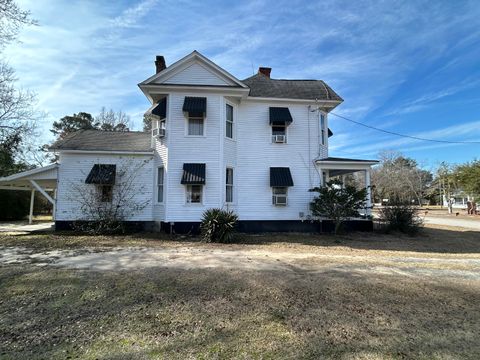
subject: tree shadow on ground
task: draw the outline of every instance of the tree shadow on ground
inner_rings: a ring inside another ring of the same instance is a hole
[[[333,271],[321,274],[242,271],[153,269],[146,271],[114,272],[99,272],[41,269],[31,266],[0,268],[0,341],[2,345],[0,357],[8,359],[72,358],[125,359],[131,355],[135,358],[163,358],[174,359],[197,358],[373,358],[478,358],[480,351],[477,335],[480,331],[480,315],[477,305],[480,301],[479,285],[458,281],[433,282],[401,277],[345,273]]]
[[[382,232],[357,232],[340,234],[336,236],[329,234],[274,233],[253,235],[239,234],[237,243],[252,245],[266,245],[282,243],[288,245],[298,244],[319,247],[344,247],[359,250],[407,251],[411,252],[457,254],[480,253],[480,232],[470,231],[462,231],[428,228],[423,228],[418,235],[411,236],[399,233],[393,233],[389,234]]]

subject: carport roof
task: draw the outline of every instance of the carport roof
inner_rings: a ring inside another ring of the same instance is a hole
[[[5,177],[0,178],[0,189],[23,190],[27,190],[33,188],[29,180],[33,180],[43,185],[48,189],[46,190],[52,189],[56,187],[57,177],[57,172],[58,164],[52,164],[47,166],[33,169],[22,172]]]

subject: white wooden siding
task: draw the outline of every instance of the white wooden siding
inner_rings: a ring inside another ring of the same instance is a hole
[[[184,93],[172,93],[170,97],[170,109],[168,130],[169,134],[168,165],[167,186],[166,221],[199,221],[203,212],[209,208],[222,206],[222,194],[219,190],[221,186],[220,179],[220,136],[222,129],[220,107],[224,99],[219,95],[207,95],[207,113],[205,121],[205,137],[192,137],[186,136],[186,128],[187,120],[182,110],[185,96],[199,96],[198,94]],[[184,163],[206,163],[206,184],[203,188],[203,204],[186,204],[185,185],[181,184]]]
[[[168,78],[161,83],[170,84],[182,84],[205,85],[214,85],[221,86],[232,85],[232,83],[228,82],[218,75],[217,75],[200,64],[196,62],[194,62],[182,70]]]
[[[141,212],[126,220],[145,221],[150,221],[154,220],[152,210],[153,190],[153,165],[152,156],[111,155],[89,154],[78,154],[60,153],[60,165],[58,169],[57,201],[56,220],[63,221],[72,221],[85,218],[80,212],[78,201],[74,201],[75,195],[75,187],[79,186],[83,186],[86,178],[94,164],[117,164],[117,168],[125,166],[125,164],[139,164],[145,161],[145,164],[136,176],[139,180],[136,184],[134,190],[138,201],[148,201],[148,205]],[[131,169],[130,165],[126,167]]]
[[[318,122],[309,110],[307,105],[281,105],[249,101],[239,105],[239,121],[237,125],[237,189],[238,197],[237,212],[241,220],[298,220],[300,211],[307,215],[309,211],[309,202],[313,196],[307,190],[319,184],[320,179],[313,165],[313,159],[317,157],[319,152],[318,133]],[[294,186],[288,189],[288,205],[284,207],[272,205],[272,192],[269,183],[269,167],[289,167],[294,181]],[[294,120],[287,130],[287,144],[271,144],[271,127],[269,123],[269,106],[288,106]]]
[[[315,158],[328,156],[328,147],[320,144],[318,115],[309,110],[308,104],[295,104],[247,100],[234,105],[234,141],[225,137],[225,99],[223,95],[211,93],[184,93],[176,92],[168,95],[166,137],[155,141],[155,153],[154,157],[140,156],[62,154],[60,159],[57,210],[57,220],[73,220],[81,218],[77,204],[68,199],[72,181],[84,181],[94,163],[118,163],[123,159],[130,157],[139,160],[150,159],[139,178],[147,190],[137,196],[150,200],[149,206],[132,220],[177,222],[188,221],[200,221],[203,211],[213,207],[225,207],[225,170],[228,165],[234,168],[234,203],[227,206],[236,212],[241,220],[300,220],[300,212],[309,215],[309,203],[314,195],[307,190],[321,183],[320,177],[312,162]],[[207,96],[207,112],[204,137],[190,137],[186,135],[187,120],[182,110],[185,96]],[[186,204],[185,186],[181,184],[184,163],[206,163],[206,184],[203,188],[203,204]],[[288,204],[285,208],[272,205],[272,192],[269,183],[269,167],[289,167],[295,184],[288,191]],[[268,108],[272,106],[288,106],[294,121],[287,129],[287,144],[272,144]],[[156,204],[156,174],[159,165],[165,168],[164,186],[164,204]]]

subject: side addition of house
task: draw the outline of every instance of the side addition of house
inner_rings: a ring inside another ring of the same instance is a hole
[[[85,218],[71,193],[74,181],[85,183],[90,176],[90,186],[104,192],[106,201],[115,196],[115,182],[125,161],[142,163],[136,196],[145,201],[145,207],[127,219],[159,228],[181,232],[189,231],[198,225],[205,210],[211,208],[224,208],[232,210],[239,216],[241,231],[309,231],[314,229],[309,204],[314,194],[307,190],[326,182],[331,177],[341,177],[352,172],[362,172],[366,186],[370,186],[370,168],[376,161],[329,157],[328,144],[332,134],[328,126],[328,113],[344,101],[322,80],[287,80],[271,78],[271,68],[261,67],[255,75],[243,80],[238,79],[195,50],[190,54],[167,67],[163,56],[157,56],[155,74],[138,85],[151,104],[147,112],[152,123],[151,133],[130,132],[126,133],[81,131],[57,142],[52,148],[59,156],[55,219],[58,227]],[[107,167],[118,174],[106,184],[104,178],[94,175]],[[365,215],[369,215],[370,193],[366,205]]]

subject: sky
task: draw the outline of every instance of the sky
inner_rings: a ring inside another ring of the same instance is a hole
[[[333,113],[385,130],[432,139],[456,141],[480,141],[480,1],[407,1],[344,1],[340,0],[310,1],[225,1],[143,0],[121,1],[23,0],[18,2],[21,7],[30,10],[39,25],[22,29],[18,43],[9,45],[5,52],[6,61],[16,70],[20,85],[38,93],[38,109],[47,113],[40,127],[45,143],[54,139],[49,130],[53,121],[81,111],[97,114],[103,106],[129,113],[137,131],[141,129],[142,116],[150,104],[136,85],[153,74],[155,55],[164,55],[168,65],[196,49],[239,79],[249,77],[261,66],[273,67],[271,78],[296,79],[323,79],[345,100]],[[417,160],[423,166],[433,168],[443,161],[460,164],[480,156],[480,144],[443,144],[397,137],[362,127],[330,114],[329,125],[335,135],[330,140],[330,156],[365,158],[375,158],[382,150],[398,151]]]

